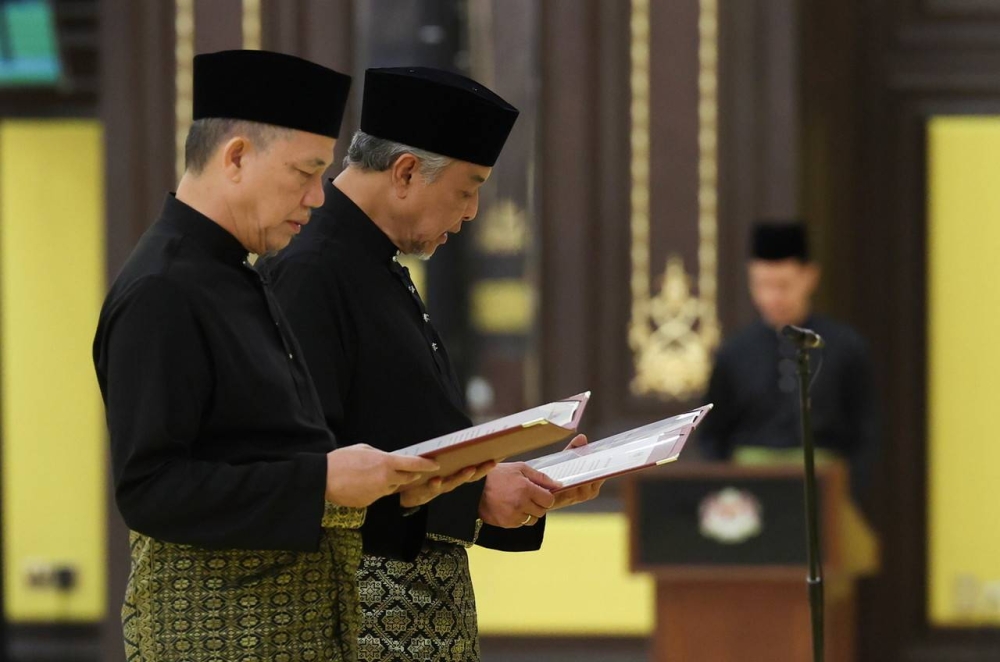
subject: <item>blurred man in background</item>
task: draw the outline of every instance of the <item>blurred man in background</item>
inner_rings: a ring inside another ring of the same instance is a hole
[[[805,226],[800,223],[758,223],[753,230],[748,271],[750,293],[760,319],[731,336],[718,351],[707,397],[716,407],[700,429],[700,446],[708,458],[749,463],[802,460],[796,346],[779,332],[788,324],[814,329],[825,340],[826,348],[809,352],[814,381],[812,392],[812,419],[818,455],[845,459],[850,467],[853,495],[860,500],[868,484],[877,452],[875,400],[871,362],[866,341],[848,325],[813,312],[812,299],[820,280],[820,266],[811,260]]]

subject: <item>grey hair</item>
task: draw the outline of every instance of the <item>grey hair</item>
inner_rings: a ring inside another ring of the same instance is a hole
[[[293,130],[268,124],[236,119],[216,118],[203,118],[193,122],[188,133],[185,144],[185,169],[196,175],[202,172],[216,150],[225,142],[237,135],[245,136],[258,149],[265,152],[276,139],[288,137]]]
[[[355,167],[362,170],[381,172],[388,170],[402,154],[411,154],[420,161],[420,173],[428,183],[433,182],[440,174],[442,170],[452,163],[452,158],[390,140],[379,138],[358,130],[354,134],[343,163],[344,167]]]

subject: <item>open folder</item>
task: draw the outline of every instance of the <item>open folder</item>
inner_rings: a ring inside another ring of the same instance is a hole
[[[714,405],[709,404],[682,414],[605,438],[580,447],[557,452],[528,462],[527,464],[561,483],[562,487],[555,492],[618,476],[674,461],[678,458],[689,436]]]
[[[423,476],[425,481],[437,476],[448,476],[463,468],[491,461],[499,461],[518,454],[534,450],[567,438],[576,431],[590,396],[590,391],[565,399],[556,401],[394,451],[401,455],[420,456],[433,459],[441,466],[437,472]]]

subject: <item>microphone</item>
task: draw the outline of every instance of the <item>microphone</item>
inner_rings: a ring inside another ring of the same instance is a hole
[[[791,325],[787,325],[781,330],[782,335],[790,339],[801,347],[806,349],[821,348],[825,346],[825,342],[823,341],[822,337],[812,330]]]

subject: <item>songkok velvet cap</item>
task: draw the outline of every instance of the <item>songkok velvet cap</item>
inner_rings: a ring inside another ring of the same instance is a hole
[[[232,50],[194,56],[193,72],[193,119],[220,118],[244,120],[289,128],[334,138],[338,136],[350,87],[350,77],[312,62],[291,55],[255,50]]]
[[[751,244],[751,258],[768,261],[776,261],[788,259],[797,259],[803,262],[809,262],[809,250],[806,229],[803,223],[797,222],[759,222],[754,226]]]
[[[474,80],[442,70],[418,67],[368,69],[366,73],[360,129],[366,134],[475,164],[490,167],[494,165],[519,114],[518,110],[489,89]]]

